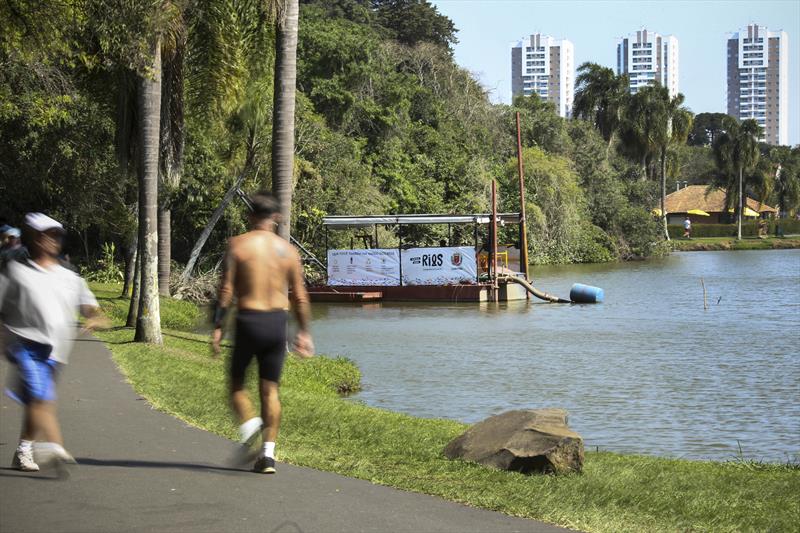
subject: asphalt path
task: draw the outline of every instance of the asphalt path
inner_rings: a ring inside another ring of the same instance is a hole
[[[67,448],[78,460],[65,477],[54,470],[33,473],[19,472],[10,468],[19,433],[22,408],[3,394],[0,400],[0,532],[108,532],[145,531],[310,533],[315,532],[562,532],[566,530],[531,520],[510,517],[500,513],[472,508],[430,496],[407,492],[325,472],[278,463],[276,475],[255,474],[229,464],[235,450],[234,442],[190,426],[153,408],[133,391],[100,341],[88,338],[77,341],[75,350],[59,381],[59,416]],[[7,383],[10,365],[0,357],[0,383]]]

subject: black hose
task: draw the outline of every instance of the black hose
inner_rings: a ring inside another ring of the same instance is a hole
[[[569,300],[565,299],[559,297],[537,289],[525,280],[524,279],[512,276],[502,276],[497,279],[507,281],[514,282],[520,284],[534,296],[542,300],[552,303],[573,303]]]

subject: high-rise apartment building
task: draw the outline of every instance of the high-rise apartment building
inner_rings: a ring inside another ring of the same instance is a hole
[[[629,80],[630,93],[635,94],[640,87],[657,83],[667,88],[671,97],[677,96],[679,89],[679,52],[678,39],[672,35],[664,36],[647,30],[643,28],[635,33],[619,38],[617,46],[617,74],[628,74]]]
[[[741,120],[754,119],[759,123],[764,131],[763,141],[777,145],[788,145],[788,37],[785,31],[770,32],[766,27],[750,24],[747,28],[728,35],[727,46],[727,110],[728,114]]]
[[[574,48],[573,43],[565,39],[558,40],[550,36],[537,33],[524,38],[512,46],[511,54],[512,60],[512,96],[537,94],[544,100],[554,103],[560,116],[567,117],[571,115],[574,93]]]

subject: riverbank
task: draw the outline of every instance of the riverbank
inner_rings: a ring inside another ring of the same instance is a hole
[[[489,470],[479,466],[445,459],[442,454],[443,446],[467,427],[459,422],[416,418],[371,407],[343,399],[338,392],[357,389],[360,376],[357,368],[347,360],[320,357],[304,362],[289,358],[282,387],[284,419],[278,450],[279,460],[359,478],[411,491],[437,495],[453,501],[591,531],[742,530],[790,530],[800,518],[800,469],[795,465],[773,465],[746,461],[702,462],[587,451],[584,474],[567,476],[527,476]],[[196,426],[233,439],[237,433],[225,394],[225,360],[211,360],[206,337],[189,333],[199,315],[197,308],[187,303],[164,299],[165,346],[155,347],[131,343],[133,330],[122,328],[100,334],[136,390],[157,407]],[[96,286],[94,290],[116,325],[122,325],[127,302],[117,298],[119,286]]]
[[[742,250],[796,249],[800,247],[800,237],[794,237],[782,238],[770,237],[763,239],[751,237],[746,237],[741,240],[727,237],[710,237],[706,238],[696,238],[688,239],[678,238],[670,240],[670,246],[673,251],[717,251]]]

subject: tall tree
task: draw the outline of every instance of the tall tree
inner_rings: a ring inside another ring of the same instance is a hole
[[[665,110],[661,96],[656,86],[645,86],[627,98],[622,110],[618,131],[620,142],[618,146],[619,151],[641,166],[641,179],[654,179],[655,173],[653,162],[659,157],[659,144],[661,132],[659,126],[665,122]]]
[[[135,157],[138,186],[138,230],[139,298],[134,339],[138,342],[162,344],[158,290],[157,220],[161,87],[161,47],[166,21],[171,19],[171,3],[162,1],[108,3],[101,0],[87,0],[86,5],[89,24],[106,61],[124,72],[118,89],[125,92],[119,95],[117,140],[118,162],[124,176],[127,159],[132,153]],[[135,133],[136,150],[130,150],[132,129]],[[130,110],[135,92],[135,109]],[[128,322],[133,318],[133,313],[129,312]]]
[[[800,206],[800,147],[793,147],[779,146],[770,148],[769,159],[773,163],[774,181],[774,188],[773,192],[779,211],[779,217],[792,216]]]
[[[579,67],[576,82],[575,95],[572,112],[575,117],[590,121],[596,126],[610,147],[621,120],[623,108],[628,94],[628,75],[615,75],[612,69],[590,62],[585,62]]]
[[[654,104],[658,109],[656,116],[660,117],[660,122],[656,124],[657,128],[656,140],[659,146],[660,158],[660,204],[663,229],[666,240],[670,240],[667,225],[666,200],[666,169],[668,148],[673,145],[684,144],[692,126],[692,114],[687,108],[683,106],[684,96],[680,93],[670,99],[668,88],[661,86],[656,86],[654,90],[657,96]]]
[[[281,218],[278,230],[280,236],[288,240],[290,233],[294,162],[295,108],[296,79],[297,67],[296,57],[298,36],[299,8],[298,0],[285,0],[283,14],[277,18],[274,87],[272,153],[272,190],[280,205]]]
[[[699,113],[694,118],[693,124],[688,139],[688,144],[692,146],[712,146],[717,137],[723,130],[723,124],[725,119],[728,115],[724,113]]]
[[[439,13],[437,7],[426,0],[370,0],[380,25],[389,30],[397,41],[407,45],[414,45],[424,42],[430,42],[451,50],[453,45],[457,43],[455,26],[449,18]]]
[[[158,278],[159,294],[170,296],[171,246],[171,205],[183,173],[185,137],[184,116],[184,59],[187,41],[183,10],[175,3],[172,7],[173,15],[162,43],[162,76],[160,134],[158,231]]]
[[[133,276],[138,272],[134,265],[138,256],[138,228],[135,221],[138,216],[136,181],[135,175],[138,162],[137,128],[136,119],[137,108],[136,95],[136,75],[126,66],[116,66],[114,75],[116,83],[115,135],[114,146],[120,181],[126,184],[126,202],[130,216],[134,223],[130,225],[134,228],[127,232],[121,246],[125,265],[124,281],[122,296],[126,297],[130,295],[132,299],[128,321],[133,327],[138,309],[138,290],[130,292],[131,287],[138,284],[138,280],[134,282]]]
[[[157,227],[158,205],[158,180],[161,94],[161,46],[160,37],[157,33],[151,37],[150,52],[151,62],[147,71],[138,74],[139,158],[139,247],[141,284],[139,310],[136,324],[135,341],[162,344],[158,287],[158,234]]]
[[[717,138],[713,146],[714,153],[719,175],[714,184],[725,186],[729,200],[732,190],[737,190],[736,199],[737,239],[742,240],[742,220],[744,204],[744,175],[754,169],[758,163],[760,155],[758,141],[762,134],[762,129],[755,120],[751,119],[740,122],[729,116],[724,123],[724,130]]]

